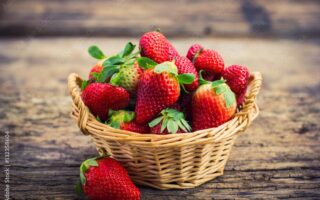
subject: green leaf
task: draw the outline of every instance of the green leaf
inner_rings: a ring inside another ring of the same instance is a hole
[[[86,181],[86,179],[83,172],[81,170],[80,175],[80,179],[81,185],[85,185]]]
[[[163,117],[164,116],[161,116],[155,119],[150,122],[149,123],[149,127],[153,127],[160,123],[162,121]]]
[[[78,181],[76,185],[75,186],[76,193],[79,195],[82,195],[83,193],[81,182],[82,181]]]
[[[94,44],[92,47],[91,45],[88,49],[88,53],[93,57],[97,59],[104,59],[105,57],[104,53],[96,46]]]
[[[223,83],[225,83],[225,81],[223,80],[217,80],[213,82],[212,83],[212,87],[216,87]]]
[[[178,125],[173,121],[175,120],[169,120],[167,126],[169,133],[170,133],[174,134],[177,133],[178,129]]]
[[[121,72],[113,74],[110,80],[110,82],[111,84],[116,86],[120,84],[119,83],[122,77],[122,73]]]
[[[98,166],[98,164],[96,160],[94,159],[96,158],[91,158],[93,159],[89,159],[85,161],[85,163],[88,167],[89,168],[91,166]]]
[[[120,129],[120,123],[117,121],[113,121],[107,124],[114,128],[119,129]]]
[[[224,94],[224,97],[226,101],[226,107],[229,108],[232,104],[233,106],[233,104],[236,100],[235,94],[228,88]]]
[[[113,66],[105,67],[104,67],[102,71],[101,71],[96,79],[97,82],[104,82],[115,73],[119,71],[119,66],[115,65],[111,65]]]
[[[181,120],[177,120],[176,122],[179,128],[181,128],[184,132],[188,132],[188,131],[185,127],[181,122]]]
[[[123,121],[125,122],[129,122],[133,120],[135,116],[135,113],[134,112],[126,111],[125,110],[124,117]]]
[[[112,56],[107,59],[103,62],[102,66],[107,67],[109,67],[111,65],[120,65],[125,63],[123,62],[125,62],[123,58],[122,58],[118,55],[114,55],[116,56]]]
[[[134,45],[130,42],[128,42],[125,47],[125,48],[120,54],[121,57],[125,57],[132,53],[133,49],[134,51],[135,46],[136,45]]]
[[[164,62],[155,66],[154,71],[159,74],[163,72],[168,72],[175,75],[178,75],[178,72],[177,68],[174,63],[170,62]]]
[[[81,86],[81,90],[83,91],[88,85],[88,81],[87,80],[83,80]]]
[[[143,68],[143,69],[147,69],[154,68],[157,64],[157,63],[150,59],[146,57],[141,57],[137,59],[139,66]]]
[[[184,126],[185,127],[186,127],[189,132],[191,129],[190,125],[188,123],[185,119],[182,119],[180,120]]]
[[[175,116],[174,115],[174,120],[177,121],[183,118],[184,118],[184,114],[181,112],[177,112]]]
[[[179,74],[177,77],[180,83],[183,84],[190,84],[194,81],[195,77],[195,75],[191,73],[187,73],[183,74]]]
[[[219,85],[221,86],[214,87],[216,94],[219,95],[226,91],[226,86],[224,85]]]
[[[160,132],[162,133],[167,127],[168,122],[168,118],[164,118],[163,122],[162,123]]]

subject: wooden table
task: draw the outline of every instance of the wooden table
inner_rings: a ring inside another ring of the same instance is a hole
[[[301,40],[272,39],[220,38],[186,38],[173,40],[174,45],[184,54],[189,46],[196,41],[210,48],[216,49],[223,55],[226,65],[238,63],[249,66],[251,71],[261,71],[264,77],[263,85],[258,101],[261,111],[260,115],[247,131],[237,139],[223,176],[194,189],[162,191],[145,187],[139,187],[142,192],[142,199],[190,199],[281,198],[320,199],[320,96],[319,39]],[[85,51],[90,44],[99,44],[107,53],[118,52],[128,40],[136,41],[129,38],[29,38],[20,39],[0,39],[0,106],[1,156],[0,163],[2,168],[10,168],[10,194],[13,199],[79,199],[73,188],[79,177],[79,164],[85,159],[97,153],[89,137],[82,135],[75,123],[70,117],[71,101],[67,91],[66,79],[69,73],[76,72],[85,77],[94,62]],[[5,143],[10,145],[9,167],[6,165],[4,157]],[[4,188],[5,173],[1,171],[1,195]]]

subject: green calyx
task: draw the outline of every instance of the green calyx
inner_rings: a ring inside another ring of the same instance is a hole
[[[213,81],[213,82],[205,80],[202,76],[203,70],[200,70],[199,75],[199,81],[200,85],[208,84],[212,84],[211,85],[217,95],[219,95],[223,93],[225,101],[226,101],[226,107],[228,108],[236,101],[236,97],[235,95],[230,88],[226,83],[226,81],[222,79],[220,80]]]
[[[126,122],[130,122],[134,119],[135,115],[136,114],[132,111],[119,110],[117,111],[109,110],[109,120],[107,122],[108,125],[114,128],[120,129],[121,124]]]
[[[92,57],[97,59],[100,60],[106,58],[102,50],[100,50],[100,48],[95,45],[93,45],[88,48],[88,52]]]
[[[102,155],[104,156],[99,156],[88,159],[83,162],[80,167],[80,185],[85,185],[86,181],[85,174],[87,170],[91,167],[97,167],[98,165],[97,160],[101,159],[102,158],[106,157],[106,155]]]
[[[160,132],[162,133],[166,128],[169,133],[174,134],[180,129],[184,131],[185,132],[189,132],[191,131],[191,127],[185,119],[185,117],[183,113],[176,110],[175,109],[167,108],[160,112],[161,116],[155,119],[149,123],[149,127],[153,127],[157,125],[162,122]]]
[[[135,46],[130,42],[125,45],[125,46],[123,50],[117,54],[113,56],[111,56],[106,59],[104,58],[106,58],[103,53],[99,48],[95,46],[91,46],[88,51],[89,51],[90,55],[96,58],[105,59],[103,63],[102,62],[103,70],[99,73],[93,73],[93,75],[96,79],[96,82],[105,82],[109,77],[113,81],[110,81],[111,84],[116,85],[118,84],[120,79],[121,79],[121,73],[117,73],[122,70],[120,69],[123,67],[133,66],[134,63],[138,56],[139,52],[140,51],[133,53]],[[115,77],[111,77],[115,74],[116,74]]]

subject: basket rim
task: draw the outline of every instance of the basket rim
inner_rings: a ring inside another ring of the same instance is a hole
[[[213,137],[215,140],[226,139],[233,136],[238,133],[243,132],[248,126],[259,114],[259,109],[255,101],[261,85],[262,77],[261,72],[254,72],[250,75],[249,90],[246,96],[245,101],[241,109],[236,112],[235,116],[220,126],[196,131],[183,134],[171,134],[161,135],[149,133],[145,134],[124,130],[116,129],[108,125],[98,121],[84,104],[80,96],[81,90],[80,88],[82,80],[79,75],[75,73],[71,73],[68,78],[68,88],[73,101],[73,110],[70,115],[77,121],[81,130],[85,135],[89,134],[120,141],[125,141],[129,140],[138,142],[140,141],[144,143],[147,141],[151,142],[155,142],[172,139],[180,139],[179,141],[191,139],[194,140],[198,135],[200,139],[204,136],[208,137],[209,136]],[[224,130],[234,128],[231,134],[223,134]],[[91,131],[95,129],[103,130],[98,133],[97,131]]]

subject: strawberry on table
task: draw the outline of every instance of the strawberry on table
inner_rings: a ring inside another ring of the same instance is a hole
[[[135,108],[136,118],[137,123],[144,124],[148,123],[155,117],[164,109],[176,103],[180,95],[180,83],[183,88],[183,84],[189,84],[193,82],[194,78],[194,74],[178,74],[177,68],[173,62],[165,62],[157,65],[156,63],[149,59],[142,57],[138,59],[140,67],[150,68],[145,70],[142,76],[139,81],[139,84],[137,92],[137,99]]]
[[[135,113],[131,111],[119,110],[117,111],[113,111],[109,112],[109,114],[110,116],[108,121],[107,124],[114,128],[125,130],[133,132],[144,133],[149,133],[150,131],[150,129],[148,125],[143,125],[136,123],[134,119],[135,117]]]
[[[112,84],[104,83],[92,83],[88,85],[87,85],[83,91],[82,92],[81,97],[85,105],[89,108],[93,115],[98,116],[101,120],[105,121],[107,118],[109,109],[117,110],[122,109],[128,106],[130,100],[129,97],[129,93],[123,88],[111,85]]]
[[[153,32],[148,32],[143,35],[140,39],[139,45],[140,45],[141,52],[141,56],[149,58],[153,60],[158,63],[161,63],[167,61],[171,61],[180,54],[177,51],[167,39],[163,34],[157,31],[151,31]]]
[[[245,95],[249,81],[250,75],[248,68],[244,66],[238,65],[231,65],[225,69],[222,75],[226,82],[234,93],[236,94],[237,100],[237,104],[240,105],[242,104],[245,98]]]
[[[140,200],[140,192],[138,188],[134,185],[127,172],[125,168],[117,161],[112,158],[104,156],[105,157],[97,157],[89,159],[83,162],[80,167],[80,185],[79,189],[83,191],[88,198],[94,200]]]
[[[168,108],[161,111],[160,116],[150,122],[149,125],[151,128],[151,133],[163,135],[164,134],[165,134],[186,133],[191,131],[191,128],[187,121],[186,121],[183,113],[171,108]]]
[[[197,89],[193,96],[192,101],[192,127],[194,131],[215,127],[219,126],[227,121],[232,118],[236,111],[236,99],[235,95],[229,87],[224,80],[218,80],[213,82],[205,81],[200,77],[202,85]]]

